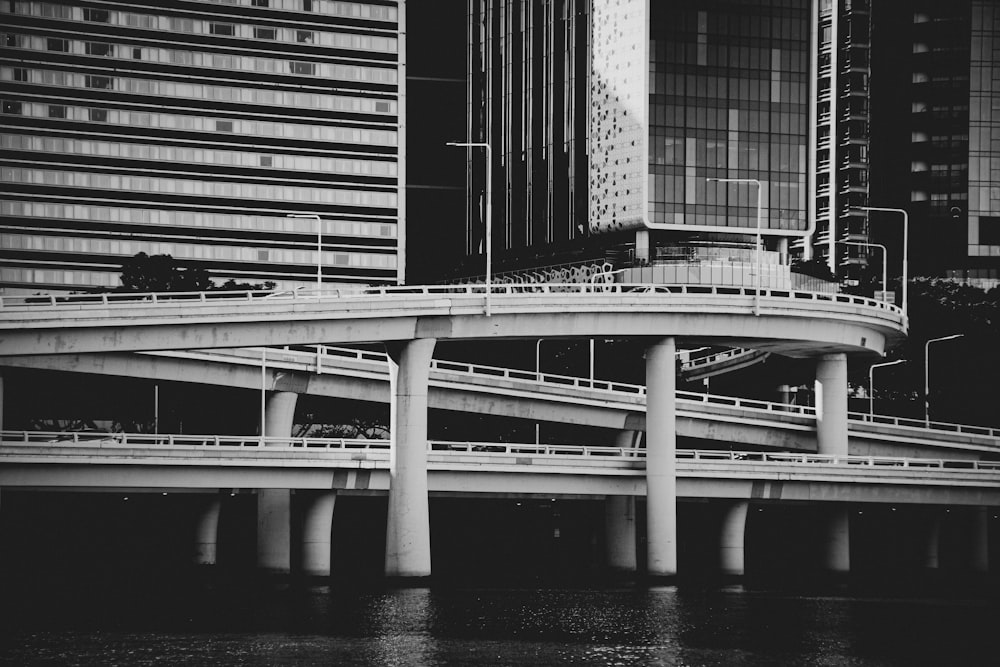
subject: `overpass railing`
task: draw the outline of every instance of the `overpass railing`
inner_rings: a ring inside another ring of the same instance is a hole
[[[0,296],[0,310],[21,308],[132,305],[138,302],[144,304],[211,303],[239,301],[254,302],[265,299],[291,300],[302,302],[347,298],[370,298],[374,296],[418,295],[433,296],[477,296],[486,294],[487,286],[480,284],[460,285],[398,286],[379,286],[359,288],[302,289],[286,291],[266,291],[256,290],[140,293],[114,292],[91,294],[8,295]],[[540,294],[583,295],[614,293],[737,296],[789,299],[794,300],[831,302],[858,305],[902,315],[902,310],[893,304],[865,297],[847,294],[814,292],[783,289],[706,285],[627,283],[526,283],[522,284],[496,284],[489,286],[490,294],[495,296]]]
[[[4,446],[20,444],[73,448],[79,447],[117,449],[132,447],[156,449],[181,447],[228,448],[236,451],[260,447],[294,453],[305,450],[365,450],[373,452],[387,452],[391,446],[390,440],[320,438],[292,438],[237,436],[79,432],[3,431],[0,435]],[[812,453],[679,449],[676,453],[677,460],[697,462],[734,461],[758,464],[785,464],[975,470],[995,473],[1000,472],[1000,461],[956,459],[816,454]],[[428,453],[443,454],[529,456],[645,459],[645,450],[641,448],[563,444],[546,444],[435,440],[427,442]]]

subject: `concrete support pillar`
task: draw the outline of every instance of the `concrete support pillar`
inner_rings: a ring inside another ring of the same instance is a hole
[[[975,572],[985,573],[989,571],[989,520],[990,514],[987,507],[973,507],[970,564],[971,569]]]
[[[2,373],[0,373],[0,432],[4,431],[4,378]]]
[[[221,507],[221,498],[217,496],[210,497],[205,506],[201,508],[196,527],[195,564],[200,565],[215,565],[217,560],[218,526]]]
[[[427,405],[429,368],[436,340],[424,338],[386,346],[391,357],[397,365],[393,394],[392,436],[393,442],[390,457],[390,481],[385,564],[385,575],[399,577],[425,577],[431,574],[429,516],[427,474]]]
[[[822,355],[817,364],[815,386],[817,421],[817,431],[818,453],[833,455],[846,455],[848,451],[848,404],[847,359],[844,353]]]
[[[258,489],[257,494],[257,567],[266,572],[278,574],[288,574],[291,569],[291,491],[287,489]]]
[[[269,437],[290,438],[294,425],[294,414],[298,396],[295,392],[281,391],[269,393],[266,400],[265,417],[265,436]]]
[[[738,501],[728,506],[723,516],[721,527],[720,552],[720,567],[722,574],[733,576],[743,576],[745,572],[745,532],[749,503],[745,501]]]
[[[635,238],[635,261],[639,264],[647,264],[650,260],[650,235],[648,230],[637,230]]]
[[[790,385],[784,384],[778,386],[777,391],[777,401],[782,404],[789,404],[791,401],[791,389]]]
[[[823,559],[823,566],[826,572],[840,574],[850,572],[850,521],[848,508],[833,507],[827,518]]]
[[[672,576],[677,574],[677,537],[675,392],[676,388],[675,355],[676,349],[674,337],[666,337],[652,344],[646,352],[647,413],[646,417],[647,431],[647,521],[648,573],[655,576]]]
[[[777,238],[777,243],[776,247],[780,257],[780,261],[783,265],[788,263],[789,246],[789,241],[788,237],[782,236]]]
[[[634,496],[607,496],[605,500],[606,552],[608,566],[613,570],[624,572],[634,572],[637,566],[635,500]]]
[[[941,511],[937,508],[930,508],[928,512],[926,522],[924,525],[923,537],[922,564],[925,569],[937,570],[940,565],[940,541],[943,517]]]
[[[302,527],[302,564],[301,571],[305,574],[315,576],[329,576],[331,572],[331,550],[332,522],[336,498],[336,492],[328,491],[311,496],[305,504]]]

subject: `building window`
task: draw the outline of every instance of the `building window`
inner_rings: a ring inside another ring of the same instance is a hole
[[[315,75],[315,63],[291,61],[290,64],[291,73],[295,74],[310,75]]]
[[[269,155],[260,155],[260,167],[273,167],[273,157]]]
[[[233,122],[226,120],[216,120],[216,131],[221,132],[233,132]]]
[[[11,101],[5,100],[2,104],[2,112],[5,114],[20,115],[22,112],[22,105],[20,101]]]
[[[49,38],[47,40],[47,51],[67,52],[69,49],[69,43],[67,39]]]
[[[101,43],[87,42],[85,48],[85,52],[87,55],[100,56],[113,56],[113,45],[106,43]]]
[[[84,20],[90,22],[98,22],[105,23],[109,22],[110,14],[109,10],[103,9],[97,9],[85,8],[83,11]]]
[[[113,87],[112,82],[112,77],[89,75],[86,76],[86,86],[89,88],[106,89],[110,89]]]
[[[255,7],[269,7],[269,0],[252,0],[251,5]]]
[[[48,116],[51,118],[63,118],[63,119],[67,117],[67,110],[66,106],[58,105],[48,105]]]
[[[315,35],[312,31],[296,30],[296,41],[300,43],[313,43]]]
[[[383,101],[375,101],[375,111],[377,112],[388,113],[390,110],[390,106],[389,102]]]
[[[106,109],[90,108],[89,113],[90,121],[95,122],[107,122],[108,115],[108,111]]]
[[[982,245],[1000,246],[1000,217],[981,216],[979,219],[979,243]]]
[[[29,80],[28,74],[28,70],[24,68],[15,68],[13,71],[13,78],[15,81],[26,82]]]
[[[210,23],[210,33],[214,35],[234,36],[235,32],[235,28],[234,24],[224,23]]]
[[[272,28],[254,27],[254,35],[256,39],[267,40],[276,40],[276,29]]]

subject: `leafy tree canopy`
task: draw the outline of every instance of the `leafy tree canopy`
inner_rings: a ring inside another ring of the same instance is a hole
[[[215,290],[270,290],[274,288],[275,283],[268,281],[261,284],[239,283],[230,278],[220,286],[215,285],[203,267],[185,267],[169,254],[148,256],[145,252],[140,252],[123,263],[120,276],[121,286],[114,291],[123,292],[170,292],[174,291],[189,292]]]

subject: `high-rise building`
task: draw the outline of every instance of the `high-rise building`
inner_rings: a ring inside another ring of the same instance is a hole
[[[175,0],[151,3],[4,0],[0,5],[3,52],[0,61],[0,134],[2,187],[0,209],[0,291],[115,287],[121,262],[137,253],[170,254],[182,264],[205,267],[214,278],[295,286],[314,282],[320,262],[325,284],[401,282],[404,269],[405,124],[404,113],[405,3],[388,0]],[[315,214],[321,218],[294,218],[287,214]]]
[[[872,123],[875,128],[872,152],[872,197],[908,210],[910,218],[910,265],[915,275],[946,277],[987,287],[1000,283],[1000,6],[990,0],[956,0],[944,3],[931,0],[916,0],[906,3],[875,3],[872,64]],[[885,235],[883,226],[872,224],[872,235]]]
[[[672,258],[722,258],[714,248],[726,247],[728,260],[750,261],[759,229],[767,265],[785,262],[790,253],[821,259],[846,279],[864,265],[864,253],[838,242],[865,240],[865,217],[855,209],[867,204],[869,6],[867,0],[549,0],[485,0],[469,4],[470,48],[469,141],[489,142],[492,147],[493,248],[498,268],[616,256],[644,264]],[[467,250],[474,255],[482,252],[483,155],[470,156]]]

